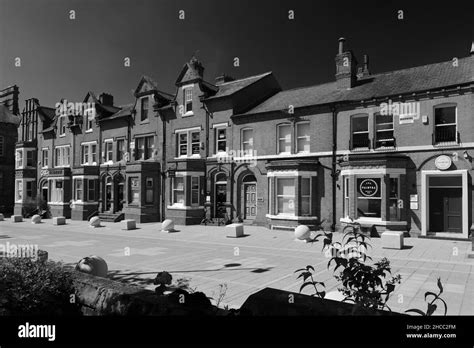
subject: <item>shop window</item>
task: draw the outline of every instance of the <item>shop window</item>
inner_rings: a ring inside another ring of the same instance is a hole
[[[400,196],[399,179],[397,178],[390,178],[390,190],[389,205],[390,219],[391,221],[395,221],[400,219],[400,209],[399,204]]]
[[[130,200],[129,200],[131,204],[140,204],[140,182],[138,177],[131,177],[129,182],[130,188]]]
[[[388,147],[394,147],[395,145],[394,131],[393,120],[393,115],[387,115],[375,114],[375,148]]]
[[[172,195],[172,204],[175,204],[184,205],[184,177],[180,176],[178,176],[173,178]]]
[[[199,205],[199,177],[191,177],[191,205]]]
[[[297,152],[300,153],[306,153],[310,152],[310,123],[308,122],[301,122],[296,124],[297,140]]]
[[[145,203],[150,204],[151,204],[154,202],[153,191],[153,178],[149,177],[146,177],[146,190]]]
[[[303,216],[307,216],[311,215],[311,179],[309,178],[303,178],[305,177],[301,178],[301,187],[300,191],[301,195],[300,194],[301,200],[300,215]]]
[[[281,154],[284,153],[291,153],[291,135],[292,129],[291,125],[280,125],[276,128],[278,128],[278,146],[277,153]]]
[[[291,215],[295,215],[295,179],[291,178],[277,178],[277,214]]]
[[[247,128],[248,129],[243,129],[241,133],[241,148],[244,152],[244,154],[251,154],[253,150],[253,129]]]
[[[381,218],[381,188],[380,184],[381,180],[380,178],[357,178],[357,213],[358,217],[377,218]]]
[[[434,113],[435,115],[435,128],[434,141],[436,144],[443,143],[450,143],[457,142],[457,133],[456,110],[456,106],[453,105],[449,106],[441,106],[435,107]]]
[[[368,119],[368,115],[356,115],[351,117],[351,132],[350,149],[368,149],[370,146],[369,134]]]
[[[52,180],[51,191],[51,202],[62,202],[63,200],[63,180],[59,179],[54,179]]]

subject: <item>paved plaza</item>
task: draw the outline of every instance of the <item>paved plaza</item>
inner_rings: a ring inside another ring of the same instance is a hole
[[[309,264],[313,265],[317,271],[316,280],[325,282],[327,292],[336,291],[338,286],[327,266],[328,260],[321,251],[321,242],[310,244],[295,241],[292,231],[271,230],[261,227],[245,226],[245,238],[228,238],[224,227],[204,226],[176,226],[177,233],[161,233],[160,223],[139,224],[137,230],[123,231],[120,223],[104,223],[102,228],[90,228],[87,222],[67,220],[66,226],[54,226],[51,220],[44,220],[41,224],[33,225],[28,221],[13,223],[8,220],[0,223],[0,244],[37,244],[39,248],[48,251],[51,259],[71,264],[86,256],[94,254],[102,257],[107,261],[111,278],[154,289],[153,280],[158,271],[167,271],[171,273],[174,281],[180,278],[188,280],[191,288],[205,292],[207,296],[218,298],[220,284],[227,284],[227,290],[222,303],[234,307],[240,306],[249,295],[265,287],[269,287],[298,292],[301,284],[294,271]],[[440,277],[445,289],[443,296],[448,305],[448,315],[474,315],[474,259],[467,258],[471,248],[471,242],[405,238],[406,247],[402,250],[381,249],[379,238],[372,238],[369,254],[375,260],[385,256],[391,261],[393,274],[401,273],[402,281],[388,303],[393,310],[402,311],[412,308],[426,309],[424,302],[424,292],[429,291],[437,292],[436,280]]]

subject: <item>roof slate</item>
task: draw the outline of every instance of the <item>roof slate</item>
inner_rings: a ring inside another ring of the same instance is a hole
[[[452,61],[443,62],[372,75],[360,79],[355,87],[344,90],[338,89],[335,81],[324,84],[281,91],[242,115],[246,115],[276,111],[287,109],[292,104],[295,108],[336,102],[366,100],[383,97],[397,96],[401,94],[419,92],[474,82],[474,56],[458,59],[458,67],[454,66]]]

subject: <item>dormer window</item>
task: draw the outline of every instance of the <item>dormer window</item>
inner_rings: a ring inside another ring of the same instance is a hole
[[[85,111],[85,116],[86,132],[92,132],[93,130],[93,121],[95,117],[95,109],[91,108],[86,110]]]
[[[148,120],[148,113],[149,101],[148,97],[145,97],[141,99],[141,120],[142,122]]]
[[[66,130],[66,121],[65,116],[60,116],[59,119],[59,136],[65,136]]]
[[[184,115],[189,115],[193,113],[192,104],[193,95],[192,91],[193,92],[192,88],[185,88],[183,91],[183,99],[184,97],[183,103],[184,111]]]

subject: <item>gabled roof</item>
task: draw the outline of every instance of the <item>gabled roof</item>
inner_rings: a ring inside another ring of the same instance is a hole
[[[179,85],[184,82],[196,80],[204,78],[203,77],[203,73],[204,69],[200,61],[194,56],[190,59],[190,61],[184,64],[182,69],[175,83],[177,85]]]
[[[138,85],[134,93],[135,96],[139,93],[144,83],[148,84],[158,97],[159,98],[164,101],[170,101],[174,99],[174,95],[159,90],[157,84],[151,77],[144,75],[140,80]]]
[[[267,76],[272,74],[272,71],[257,75],[244,78],[243,79],[235,80],[223,83],[217,86],[218,90],[216,94],[206,99],[209,100],[229,96],[237,92],[258,81]]]
[[[14,124],[14,125],[18,126],[20,122],[20,121],[19,117],[13,114],[5,105],[1,104],[0,105],[0,123]]]
[[[37,109],[42,115],[46,117],[46,119],[50,121],[54,119],[56,111],[56,109],[54,108],[43,106],[38,105]]]
[[[296,108],[338,102],[347,102],[394,96],[410,93],[420,92],[467,84],[474,82],[474,56],[458,59],[458,66],[453,65],[453,61],[442,62],[367,76],[357,81],[357,85],[350,89],[338,89],[336,81],[318,85],[282,91],[250,110],[241,115],[246,115],[284,110],[291,105]]]

